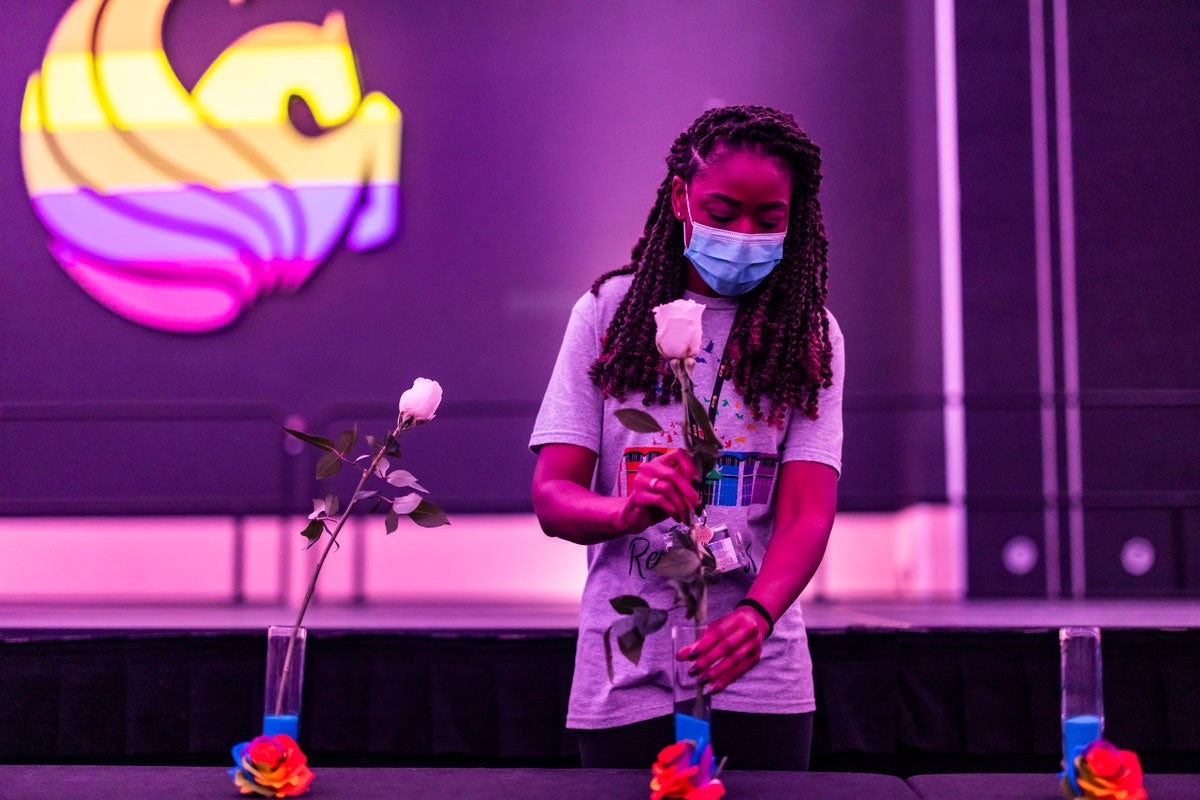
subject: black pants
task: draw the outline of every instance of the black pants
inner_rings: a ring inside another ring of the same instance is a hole
[[[727,768],[757,770],[807,770],[811,744],[813,713],[789,714],[748,713],[714,710],[712,714],[712,743],[716,759],[728,757]],[[627,725],[597,730],[576,730],[583,768],[624,768],[647,769],[656,761],[660,750],[675,741],[673,715],[669,715]]]

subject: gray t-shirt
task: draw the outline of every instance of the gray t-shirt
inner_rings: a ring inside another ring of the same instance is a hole
[[[821,391],[817,421],[792,408],[782,429],[755,420],[729,380],[722,389],[714,427],[725,448],[717,468],[725,477],[705,489],[709,527],[724,525],[743,534],[745,566],[724,574],[709,591],[709,620],[729,613],[751,586],[772,533],[776,477],[783,462],[797,460],[820,462],[841,471],[842,424],[843,338],[835,319],[828,313],[833,351],[833,387]],[[587,547],[588,572],[582,599],[578,645],[567,723],[571,729],[612,728],[673,712],[671,626],[685,622],[681,611],[673,611],[666,627],[648,637],[638,666],[631,663],[614,647],[615,679],[610,682],[605,665],[603,633],[618,616],[608,600],[623,594],[641,595],[654,607],[668,609],[674,598],[667,580],[651,570],[662,548],[663,536],[675,523],[669,520],[648,530]],[[600,352],[600,341],[632,279],[621,275],[603,284],[598,295],[587,293],[575,305],[529,444],[534,450],[551,443],[575,444],[599,454],[592,490],[607,496],[623,496],[640,463],[681,444],[681,404],[643,406],[640,392],[632,392],[624,403],[605,398],[586,373]],[[713,708],[758,713],[798,713],[815,710],[811,665],[800,605],[797,601],[776,623],[774,634],[765,641],[761,662],[713,699]],[[685,293],[685,297],[703,304],[703,346],[694,375],[697,398],[708,409],[717,370],[737,308],[737,300]],[[637,407],[657,418],[665,433],[643,435],[625,429],[613,414],[621,407]]]

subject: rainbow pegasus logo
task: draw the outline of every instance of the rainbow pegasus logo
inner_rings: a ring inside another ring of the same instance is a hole
[[[363,97],[342,14],[332,11],[321,25],[292,21],[261,26],[236,39],[210,66],[190,93],[176,76],[163,50],[162,25],[170,0],[76,0],[57,26],[38,72],[29,77],[22,107],[21,134],[22,163],[30,200],[50,236],[50,251],[70,276],[99,302],[126,318],[151,328],[191,334],[227,326],[262,294],[299,288],[341,239],[355,252],[378,246],[394,236],[397,224],[401,115],[395,104],[377,91]],[[291,95],[302,97],[322,131],[306,137],[289,121],[288,104]]]

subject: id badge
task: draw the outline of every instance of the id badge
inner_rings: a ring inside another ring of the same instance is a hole
[[[745,552],[742,534],[735,532],[731,533],[725,525],[720,525],[712,528],[713,536],[707,546],[715,558],[717,571],[723,573],[748,566],[749,560]]]

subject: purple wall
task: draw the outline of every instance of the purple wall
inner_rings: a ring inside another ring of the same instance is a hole
[[[624,263],[650,206],[670,140],[709,104],[755,102],[791,110],[824,150],[823,200],[831,243],[831,305],[848,337],[847,436],[843,508],[891,508],[943,497],[931,3],[823,2],[513,3],[256,0],[239,9],[201,0],[180,0],[166,20],[166,52],[189,86],[230,40],[252,27],[289,18],[318,22],[332,6],[344,11],[365,90],[383,91],[404,113],[400,234],[384,248],[361,255],[339,249],[298,294],[269,296],[229,328],[199,336],[150,331],[121,319],[81,292],[52,259],[22,187],[17,123],[24,85],[67,2],[6,6],[0,95],[0,177],[5,244],[0,257],[0,447],[4,454],[0,514],[266,511],[308,496],[309,465],[289,462],[277,428],[296,414],[324,433],[347,419],[378,431],[398,395],[418,375],[439,379],[448,398],[438,422],[409,438],[408,463],[448,508],[464,510],[527,510],[532,459],[524,447],[570,306],[598,273]]]

